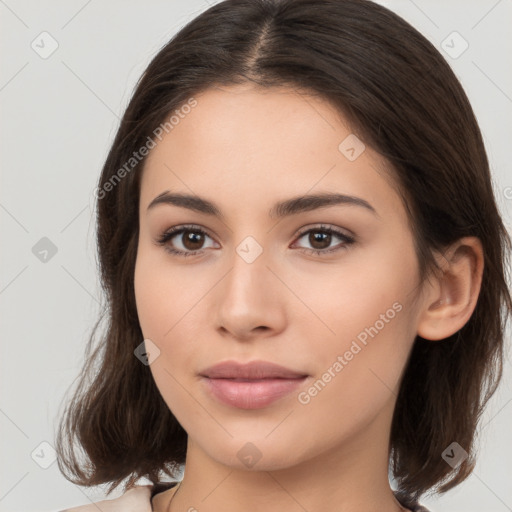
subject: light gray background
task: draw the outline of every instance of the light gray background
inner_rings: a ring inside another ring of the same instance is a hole
[[[214,3],[203,0],[130,1],[68,0],[46,2],[13,0],[0,0],[2,64],[0,76],[2,163],[0,218],[3,239],[0,284],[1,326],[0,477],[0,511],[54,511],[103,499],[102,489],[81,489],[62,478],[55,461],[45,470],[39,465],[52,463],[51,448],[41,443],[53,443],[60,406],[81,367],[85,344],[99,309],[99,287],[96,273],[94,189],[102,165],[136,81],[159,48],[188,21]],[[389,0],[380,2],[404,17],[439,48],[461,81],[471,101],[481,127],[492,168],[500,208],[510,225],[512,178],[509,151],[512,122],[511,26],[512,0],[455,1]],[[482,421],[481,452],[475,472],[466,482],[437,500],[422,500],[433,512],[503,512],[512,510],[512,441],[512,384],[509,344],[505,380]],[[45,236],[58,248],[42,262],[31,249]],[[453,52],[461,49],[459,40],[447,37],[455,30],[469,43],[469,48],[455,59],[441,48],[446,39]],[[44,60],[31,46],[33,40],[40,53],[51,49],[51,39],[39,35],[46,30],[59,45],[55,52]]]

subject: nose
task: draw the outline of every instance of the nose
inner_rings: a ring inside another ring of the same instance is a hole
[[[229,334],[233,337],[240,340],[247,340],[261,335],[270,336],[275,334],[283,329],[286,321],[286,286],[278,279],[270,257],[270,251],[263,250],[259,254],[251,253],[256,247],[241,243],[230,259],[231,267],[219,284],[213,298],[216,311],[216,328],[225,335]],[[248,246],[250,251],[245,251]]]

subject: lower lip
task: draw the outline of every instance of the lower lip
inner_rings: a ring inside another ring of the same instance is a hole
[[[263,408],[294,391],[305,381],[306,377],[291,379],[279,379],[273,378],[249,381],[245,381],[232,379],[210,378],[202,378],[212,395],[225,404],[243,409],[256,409]]]

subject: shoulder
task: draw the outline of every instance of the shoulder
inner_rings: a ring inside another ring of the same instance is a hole
[[[114,499],[109,499],[60,511],[61,512],[152,512],[151,501],[152,485],[145,485],[143,486],[135,486],[127,491],[119,497]]]

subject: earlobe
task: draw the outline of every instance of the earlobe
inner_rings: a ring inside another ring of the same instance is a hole
[[[440,269],[439,273],[431,277],[428,290],[425,294],[422,309],[418,321],[417,334],[427,340],[442,340],[456,333],[468,322],[476,306],[481,287],[484,264],[483,250],[480,240],[475,237],[467,237],[459,240],[440,256],[439,263]]]

